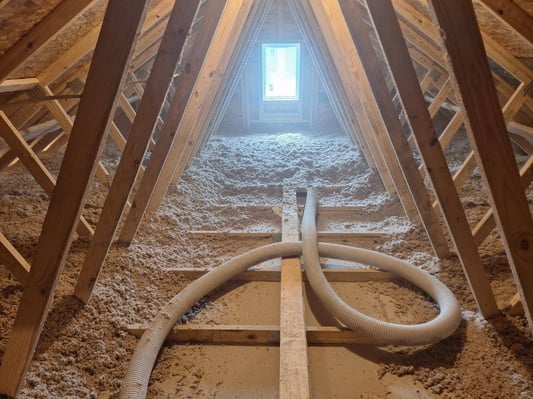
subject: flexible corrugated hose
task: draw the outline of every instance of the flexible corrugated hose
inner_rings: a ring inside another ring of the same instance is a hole
[[[343,324],[364,336],[373,338],[375,344],[420,345],[435,343],[451,335],[460,323],[460,309],[457,301],[449,289],[436,278],[404,261],[373,251],[341,245],[318,243],[316,235],[316,214],[317,200],[315,190],[309,190],[302,225],[302,242],[270,244],[247,252],[224,263],[190,284],[167,303],[150,323],[140,340],[130,361],[121,389],[119,398],[145,398],[151,373],[160,349],[168,334],[182,316],[198,301],[219,286],[250,267],[271,259],[303,255],[304,264],[309,282],[314,292],[332,314]],[[430,295],[440,307],[440,313],[434,319],[421,324],[411,325],[403,325],[386,322],[369,317],[348,306],[334,291],[324,276],[320,263],[320,256],[356,262],[392,272],[407,280]]]

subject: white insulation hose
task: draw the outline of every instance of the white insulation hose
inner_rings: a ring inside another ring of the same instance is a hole
[[[445,338],[455,331],[460,321],[460,308],[455,298],[448,288],[433,276],[401,260],[369,250],[333,244],[317,243],[312,238],[315,222],[316,209],[308,218],[312,223],[311,228],[304,234],[304,262],[308,278],[313,289],[329,310],[342,322],[362,335],[374,337],[376,344],[422,345],[433,343]],[[320,269],[319,256],[356,262],[392,272],[406,279],[430,295],[440,307],[440,314],[434,319],[426,323],[415,325],[401,325],[388,323],[371,318],[352,309],[341,300],[331,288]],[[247,252],[224,263],[190,284],[167,303],[151,322],[139,341],[128,367],[119,398],[145,398],[151,373],[160,349],[168,334],[180,318],[198,301],[220,285],[252,266],[271,259],[298,256],[302,254],[302,242],[267,245]],[[310,267],[307,262],[312,262]]]
[[[319,245],[317,241],[316,220],[317,197],[314,189],[308,190],[301,230],[302,234],[302,246],[303,260],[308,280],[314,292],[325,307],[332,315],[349,328],[366,336],[374,338],[377,342],[390,344],[405,345],[421,345],[434,343],[451,335],[457,328],[460,322],[460,307],[453,293],[436,278],[404,261],[373,251],[358,250],[358,262],[390,271],[406,279],[427,293],[439,304],[440,312],[438,316],[432,320],[425,323],[413,325],[406,325],[390,323],[375,319],[361,313],[347,305],[334,291],[324,275],[320,262],[320,256]],[[344,253],[345,249],[350,247],[343,246],[336,255],[343,259],[350,258],[349,254]]]

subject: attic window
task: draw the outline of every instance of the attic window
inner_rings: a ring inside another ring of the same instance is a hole
[[[275,43],[277,44],[262,44],[263,101],[299,101],[299,96],[300,57],[300,43],[286,44]]]

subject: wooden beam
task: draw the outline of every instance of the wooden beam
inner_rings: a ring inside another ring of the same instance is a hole
[[[329,282],[354,282],[377,281],[385,281],[397,278],[393,273],[372,269],[323,269],[324,274]],[[275,269],[273,270],[251,270],[238,274],[229,281],[244,281],[267,282],[281,282],[281,270]],[[188,279],[194,280],[204,275],[210,271],[206,269],[166,269],[166,272],[179,274]],[[303,270],[303,281],[307,282],[307,275]]]
[[[56,120],[63,130],[66,135],[70,136],[73,126],[73,122],[69,114],[67,113],[58,100],[52,100],[45,103],[46,108],[48,109],[50,113]],[[96,176],[105,187],[110,187],[110,175],[102,163],[103,162],[98,162],[96,169]],[[48,86],[39,86],[45,96],[54,96],[54,94]]]
[[[353,94],[349,97],[354,101],[350,104],[358,110],[360,123],[369,126],[362,131],[368,133],[369,143],[374,141],[386,164],[401,203],[408,218],[414,222],[418,222],[418,214],[415,202],[396,156],[381,114],[372,93],[370,85],[364,74],[360,59],[356,54],[356,50],[347,27],[342,21],[342,15],[337,2],[325,2],[312,0],[308,2],[300,0],[303,7],[311,7],[312,17],[316,19],[334,59],[336,67],[341,75],[345,89]]]
[[[23,286],[25,285],[29,274],[30,269],[30,265],[18,251],[11,244],[4,235],[0,231],[0,264],[3,264]]]
[[[474,238],[477,246],[480,246],[492,231],[496,225],[492,209],[489,209],[486,213],[478,223],[473,230]],[[520,174],[522,186],[525,191],[533,180],[533,156],[530,156],[526,163],[522,167],[520,170]]]
[[[217,132],[241,79],[246,73],[246,65],[250,55],[257,45],[257,41],[265,20],[268,16],[268,12],[274,0],[262,0],[255,9],[255,13],[251,15],[240,36],[234,52],[216,93],[211,108],[198,119],[197,124],[197,139],[193,151],[189,153],[186,167],[189,167],[196,155],[210,138],[213,133]]]
[[[409,59],[407,46],[402,38],[400,27],[397,21],[396,15],[390,0],[365,0],[377,33],[404,108],[420,154],[426,167],[447,225],[456,248],[465,274],[474,297],[483,316],[488,318],[498,313],[498,309],[490,286],[489,281],[470,230],[459,196],[456,190],[443,152],[434,129],[430,112],[426,106],[423,94],[418,87],[416,73]]]
[[[521,7],[513,0],[477,0],[481,3],[496,16],[507,23],[514,31],[531,44],[533,44],[533,18]]]
[[[147,209],[148,215],[153,215],[159,208],[172,181],[172,177],[177,175],[177,169],[183,170],[187,154],[191,151],[194,144],[193,130],[196,122],[202,110],[208,109],[212,100],[211,94],[215,92],[233,52],[241,31],[248,18],[253,2],[239,0],[231,2],[228,12],[224,14],[222,24],[216,31],[214,42],[224,44],[212,47],[207,55],[194,88],[195,95],[188,100],[187,108],[178,129],[166,162],[161,172]]]
[[[323,86],[332,105],[337,118],[347,134],[359,144],[370,167],[375,166],[388,193],[392,196],[396,194],[396,189],[386,162],[379,148],[379,144],[372,128],[364,112],[363,107],[352,85],[343,84],[342,68],[337,66],[328,46],[325,35],[320,28],[308,3],[297,0],[289,0],[288,4],[291,8],[294,17],[307,45],[311,57],[315,65]]]
[[[280,303],[280,376],[279,395],[280,399],[299,399],[310,398],[305,313],[305,307],[303,295],[303,282],[300,257],[282,258],[280,293],[281,298]],[[299,241],[299,220],[296,193],[284,187],[282,206],[282,242],[288,242]]]
[[[2,10],[10,1],[11,0],[0,0],[0,10]]]
[[[42,86],[46,86],[57,80],[67,72],[81,60],[93,51],[100,31],[100,24],[92,29],[62,54],[51,64],[36,77]],[[164,17],[168,13],[169,5],[167,1],[161,1],[150,10],[150,14],[147,17],[143,26],[143,32],[149,30],[159,19]],[[28,121],[40,110],[40,106],[20,115],[16,114],[12,119],[15,126],[25,126]]]
[[[0,135],[6,142],[42,188],[50,197],[56,186],[56,180],[51,174],[33,150],[27,143],[19,132],[9,120],[4,113],[0,110]],[[91,237],[94,232],[89,223],[81,215],[77,230],[80,235],[86,237]]]
[[[146,0],[114,0],[109,2],[87,80],[87,84],[80,104],[71,138],[64,157],[58,179],[45,220],[26,286],[22,295],[17,314],[2,361],[0,372],[0,393],[13,397],[17,396],[23,381],[25,372],[29,365],[39,338],[55,289],[59,275],[64,265],[72,240],[73,232],[83,207],[90,180],[93,175],[95,166],[116,100],[117,94],[122,86],[124,73],[129,63],[131,53],[145,14]]]
[[[281,235],[279,231],[268,232],[254,231],[244,231],[233,230],[229,231],[191,231],[190,234],[222,238],[272,238]],[[336,239],[345,240],[356,238],[366,237],[379,238],[389,236],[391,233],[384,231],[317,231],[318,238],[327,239]]]
[[[166,341],[171,343],[212,344],[235,345],[268,345],[275,346],[280,343],[280,326],[268,325],[218,325],[187,324],[174,327],[167,336]],[[343,345],[379,344],[376,340],[370,337],[364,337],[349,329],[330,326],[309,326],[304,329],[308,345]],[[128,326],[128,331],[138,339],[142,336],[147,327],[140,324]],[[297,395],[290,398],[298,398]]]
[[[518,170],[504,120],[498,100],[472,3],[468,1],[458,0],[430,0],[430,7],[434,20],[438,24],[442,42],[448,53],[447,60],[460,102],[464,111],[469,137],[476,156],[483,180],[488,190],[489,198],[519,292],[524,304],[524,309],[532,332],[533,322],[531,311],[533,307],[533,270],[533,222],[525,194],[521,185]]]
[[[64,0],[43,19],[29,32],[22,37],[19,41],[5,52],[0,59],[0,82],[4,81],[16,68],[26,60],[44,44],[55,35],[90,4],[92,0]]]
[[[362,13],[358,5],[350,1],[340,0],[341,12],[339,18],[344,17],[354,43],[365,74],[370,84],[373,96],[379,108],[396,156],[401,166],[404,175],[408,184],[422,222],[435,252],[440,257],[445,257],[450,255],[448,246],[438,219],[434,211],[429,197],[408,143],[399,120],[382,72],[380,63],[372,46],[367,29],[364,25]]]
[[[131,207],[122,229],[119,240],[123,244],[130,245],[142,221],[157,182],[172,146],[179,126],[208,51],[210,43],[219,46],[217,42],[211,42],[226,4],[226,1],[219,0],[208,4],[207,9],[201,23],[200,31],[196,35],[192,49],[189,55],[182,61],[182,65],[188,65],[179,77],[176,95],[172,100],[171,104],[146,170],[138,187]]]
[[[105,203],[76,286],[74,293],[82,302],[87,303],[108,251],[137,176],[171,82],[200,0],[192,0],[186,3],[176,2],[173,9],[149,79],[127,142]]]
[[[22,79],[16,79],[4,80],[0,85],[0,93],[4,93],[20,91],[28,90],[34,87],[39,84],[39,80],[35,78],[26,78]]]

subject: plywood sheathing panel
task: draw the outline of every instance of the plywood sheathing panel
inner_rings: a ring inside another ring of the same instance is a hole
[[[476,0],[474,2],[475,6],[476,16],[480,25],[481,29],[488,33],[513,55],[517,57],[522,57],[526,58],[533,57],[533,44],[529,44],[502,21],[497,18],[488,11]],[[407,3],[410,4],[429,18],[427,6],[427,0],[403,0]],[[521,7],[533,17],[533,2],[530,0],[514,0],[515,3]]]
[[[56,38],[48,42],[35,52],[35,54],[22,64],[9,76],[13,77],[35,77],[53,62],[57,59],[58,55],[63,53],[73,46],[76,42],[86,34],[93,28],[101,24],[105,8],[106,1],[100,0],[93,0],[92,4],[82,13],[59,33]]]
[[[477,2],[474,2],[476,16],[483,30],[488,33],[497,41],[501,44],[512,54],[517,57],[533,57],[533,43],[529,43],[513,31],[506,23],[502,23],[502,21],[493,14],[484,6]],[[533,15],[533,2],[529,1],[513,1],[516,3],[531,15]]]
[[[0,12],[0,56],[28,32],[42,19],[59,4],[63,0],[30,0],[28,1],[12,1],[3,8]]]

